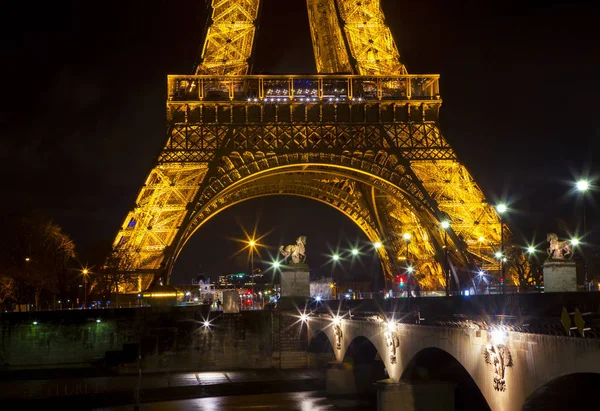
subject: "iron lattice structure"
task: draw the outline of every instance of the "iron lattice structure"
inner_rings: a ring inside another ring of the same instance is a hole
[[[259,0],[213,0],[211,20],[196,75],[169,75],[167,107],[168,139],[114,242],[109,271],[132,274],[144,279],[142,289],[158,276],[168,279],[177,257],[191,236],[210,218],[229,207],[252,198],[273,195],[294,195],[315,199],[338,209],[360,226],[370,241],[385,244],[378,250],[387,279],[404,268],[407,256],[415,267],[423,287],[438,288],[445,285],[444,266],[446,246],[450,251],[451,271],[473,266],[497,268],[492,254],[500,242],[500,218],[441,133],[437,121],[441,104],[438,75],[407,75],[378,0],[306,0],[319,75],[248,75],[260,6]],[[451,229],[443,230],[440,221],[449,220]],[[411,233],[410,243],[403,240],[403,233]]]

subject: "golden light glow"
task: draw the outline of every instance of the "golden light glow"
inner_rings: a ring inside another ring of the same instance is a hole
[[[152,292],[150,293],[143,293],[143,297],[146,298],[173,298],[178,296],[178,292],[158,292],[154,293]]]

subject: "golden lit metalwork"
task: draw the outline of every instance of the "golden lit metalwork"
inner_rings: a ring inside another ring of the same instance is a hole
[[[353,73],[354,71],[350,63],[350,59],[343,35],[342,31],[339,25],[339,19],[336,9],[335,0],[307,0],[307,4],[313,47],[318,73]]]
[[[405,74],[406,70],[400,59],[399,53],[393,37],[389,28],[385,23],[385,19],[379,0],[363,0],[359,1],[349,0],[337,0],[340,19],[344,24],[344,30],[350,52],[356,64],[355,73],[363,75],[376,75]]]
[[[167,117],[169,138],[114,242],[108,271],[136,274],[138,288],[144,275],[144,289],[154,276],[168,280],[176,258],[191,236],[209,219],[229,207],[252,198],[271,195],[294,195],[315,199],[338,209],[358,224],[372,243],[385,245],[376,249],[388,279],[403,268],[398,258],[409,258],[424,289],[444,286],[443,268],[444,246],[448,245],[450,264],[453,270],[475,264],[487,270],[498,268],[492,253],[500,242],[500,219],[438,128],[438,113],[442,102],[439,95],[439,75],[407,75],[377,0],[307,0],[313,44],[319,75],[247,75],[260,0],[212,0],[213,15],[196,75],[168,75]],[[450,229],[441,229],[440,221],[450,220]],[[412,234],[409,244],[402,237],[403,232]]]
[[[208,29],[201,56],[202,61],[197,68],[197,74],[230,75],[243,75],[248,73],[250,56],[251,58],[260,4],[260,0],[212,0],[212,10],[211,23]]]

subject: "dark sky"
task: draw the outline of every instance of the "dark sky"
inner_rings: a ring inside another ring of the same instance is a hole
[[[2,6],[2,101],[0,105],[0,165],[4,183],[3,208],[35,206],[45,210],[75,239],[81,260],[88,260],[111,243],[165,140],[165,83],[167,74],[186,74],[193,70],[201,46],[206,17],[204,0],[110,1],[43,2],[39,5],[14,1]],[[597,177],[600,136],[598,7],[577,1],[522,1],[382,0],[387,19],[410,73],[441,73],[442,130],[492,203],[505,198],[511,205],[510,225],[517,234],[540,241],[549,230],[566,237],[561,218],[570,230],[575,230],[577,203],[569,193],[572,181],[583,174]],[[200,230],[188,245],[176,267],[175,282],[185,281],[201,269],[217,273],[243,269],[244,261],[232,256],[239,245],[230,239],[243,237],[242,227],[250,231],[257,220],[259,234],[272,233],[264,240],[271,246],[290,243],[300,234],[308,235],[310,264],[324,275],[331,271],[323,254],[348,242],[366,242],[366,238],[347,218],[322,204],[293,197],[272,197],[243,203],[221,214]],[[265,0],[254,72],[311,73],[315,70],[304,0]],[[595,193],[590,193],[587,211],[590,243],[600,243]],[[344,267],[345,271],[357,273],[372,268],[371,257],[364,257],[364,268]]]

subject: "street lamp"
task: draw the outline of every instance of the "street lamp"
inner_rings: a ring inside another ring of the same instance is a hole
[[[582,210],[582,216],[583,234],[584,238],[587,234],[586,220],[585,201],[585,193],[590,189],[590,183],[586,180],[583,179],[576,182],[576,188],[579,193],[581,193],[581,198],[580,198]],[[584,290],[587,291],[588,289],[587,263],[587,259],[584,252],[583,247],[581,247],[580,251],[583,258],[584,267]]]
[[[450,270],[448,252],[449,252],[447,244],[447,231],[450,227],[450,223],[446,220],[441,222],[441,226],[444,230],[444,265],[446,280],[445,288],[446,296],[449,296],[450,290]]]
[[[407,275],[407,287],[408,297],[409,299],[411,295],[410,288],[410,273],[412,273],[412,267],[410,266],[409,259],[409,245],[411,238],[411,234],[407,232],[403,234],[403,238],[406,244],[406,263],[408,267],[407,271],[409,275]]]
[[[82,272],[84,279],[84,309],[88,308],[87,307],[87,276],[89,272],[87,268],[83,268]]]
[[[409,265],[407,268],[407,298],[410,298],[411,296],[411,286],[410,288],[411,280],[411,274],[413,273],[414,269],[413,267]]]
[[[254,309],[254,302],[255,298],[254,293],[255,289],[254,284],[254,251],[256,244],[255,240],[251,239],[250,241],[249,239],[248,245],[250,250],[251,268],[251,276],[252,298],[252,309]]]
[[[501,254],[502,258],[500,259],[501,263],[501,293],[504,294],[505,290],[504,286],[505,282],[505,263],[506,259],[504,256],[504,214],[507,210],[506,204],[502,203],[497,205],[496,209],[500,217],[501,233]]]
[[[411,234],[409,233],[404,233],[402,237],[406,243],[406,258],[408,264],[409,252],[409,245],[411,238]]]

